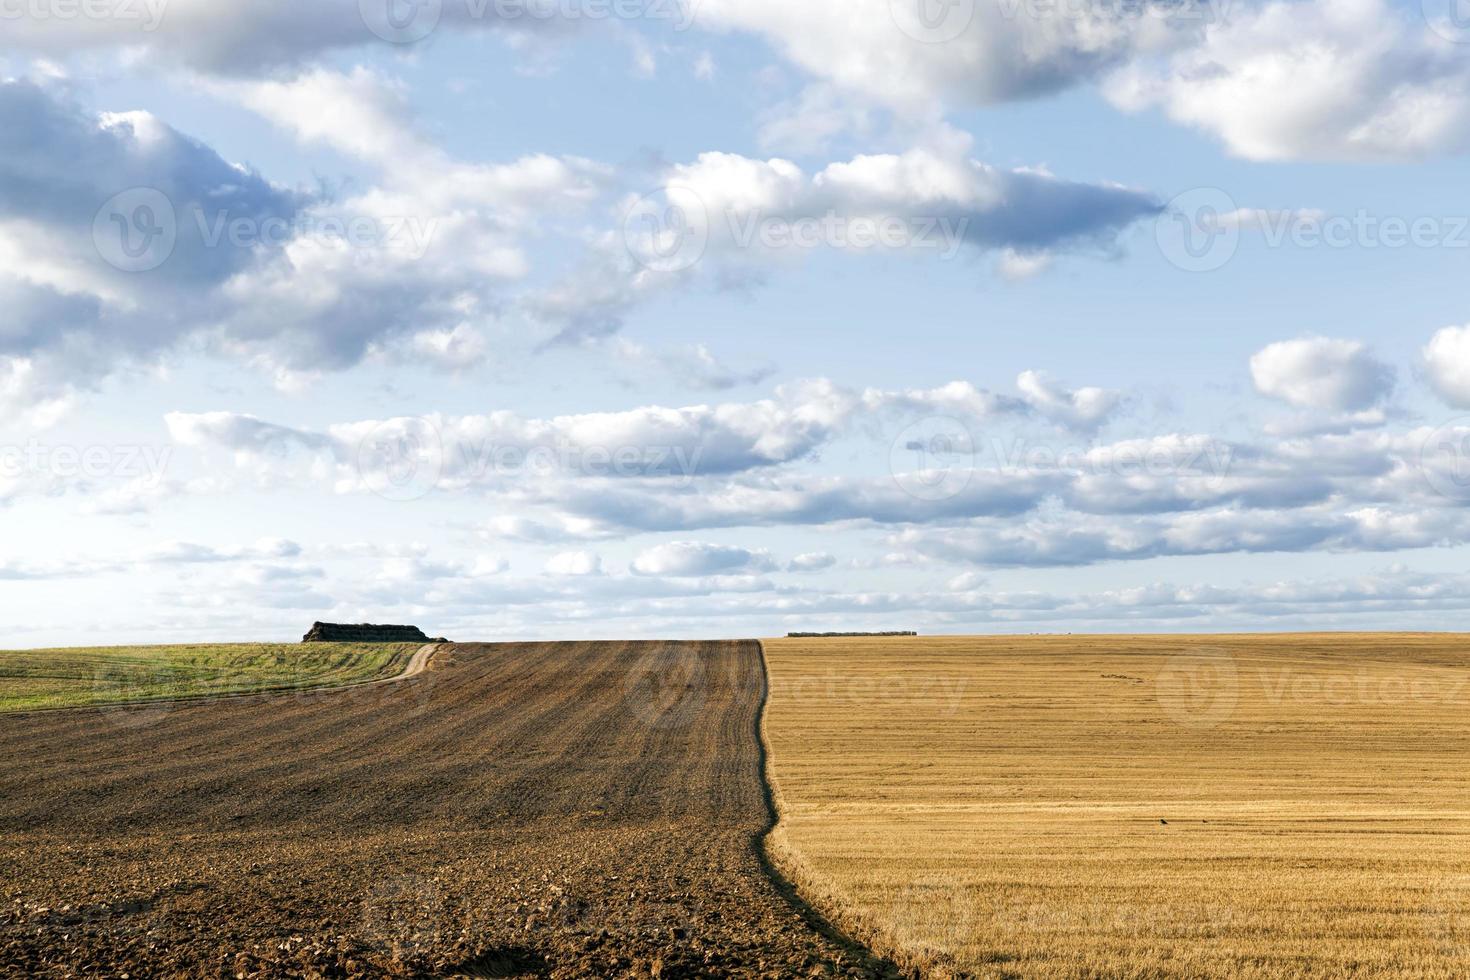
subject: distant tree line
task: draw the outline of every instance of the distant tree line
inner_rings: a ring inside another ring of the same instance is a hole
[[[914,631],[889,631],[887,632],[792,632],[787,634],[787,638],[844,638],[867,637],[918,637],[918,633]]]

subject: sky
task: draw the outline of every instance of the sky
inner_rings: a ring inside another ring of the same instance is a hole
[[[1470,194],[1470,8],[1456,0],[261,0],[0,0],[0,647],[296,639],[315,621],[407,622],[456,639],[763,636],[802,630],[917,630],[927,633],[1470,629]]]

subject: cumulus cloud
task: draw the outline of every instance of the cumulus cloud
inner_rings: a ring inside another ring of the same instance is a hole
[[[1470,544],[1470,520],[1452,510],[1413,512],[1377,507],[1359,507],[1344,512],[1312,507],[1292,512],[1225,509],[1179,515],[1168,519],[1034,520],[1019,525],[975,527],[960,531],[911,530],[902,533],[896,540],[932,558],[989,567],[1076,567],[1116,561],[1139,561],[1153,558],[1226,554],[1325,551],[1393,551]]]
[[[545,570],[549,575],[568,577],[587,577],[602,575],[602,558],[594,553],[585,551],[561,552],[551,558],[546,562]]]
[[[893,479],[796,476],[732,480],[677,490],[636,485],[593,485],[561,484],[540,489],[534,501],[627,532],[682,532],[745,527],[818,526],[855,522],[885,524],[940,523],[980,516],[1012,517],[1030,512],[1067,484],[1064,477],[1042,474],[1010,474],[982,470],[953,495],[934,500],[914,495]]]
[[[767,362],[753,366],[737,366],[721,360],[704,344],[664,351],[656,351],[624,339],[615,341],[612,349],[621,362],[639,375],[656,376],[665,380],[671,379],[692,390],[725,391],[739,387],[758,384],[775,375],[775,367]]]
[[[1134,223],[1161,213],[1162,205],[1151,193],[1115,185],[1067,181],[1041,169],[1000,169],[969,157],[970,137],[947,130],[930,143],[899,154],[861,155],[810,173],[789,159],[759,159],[714,151],[666,169],[654,194],[627,196],[616,209],[623,223],[620,233],[601,237],[586,267],[528,300],[527,310],[558,329],[556,344],[586,343],[615,333],[630,310],[670,289],[707,277],[716,285],[748,285],[820,251],[854,256],[884,254],[950,260],[966,249],[984,252],[1108,253],[1116,250],[1119,234]]]
[[[153,356],[215,316],[209,304],[235,277],[275,251],[264,241],[242,248],[214,237],[215,218],[222,214],[260,227],[272,222],[290,228],[306,202],[247,169],[232,164],[144,112],[98,116],[27,82],[0,81],[0,290],[10,309],[0,333],[0,377],[24,375],[37,393],[54,395],[110,372],[118,358]]]
[[[1024,398],[1039,414],[1068,428],[1083,431],[1094,431],[1102,425],[1118,407],[1122,399],[1122,393],[1094,387],[1070,390],[1054,382],[1042,372],[1026,371],[1019,376],[1017,384]]]
[[[345,200],[281,188],[142,112],[97,116],[56,93],[25,82],[0,82],[0,297],[9,312],[0,331],[0,396],[44,418],[49,408],[130,363],[154,360],[188,341],[262,367],[283,379],[352,367],[376,352],[401,350],[428,364],[458,369],[484,360],[487,342],[477,326],[494,315],[499,291],[528,273],[521,243],[547,215],[577,212],[597,197],[608,170],[586,160],[531,156],[505,164],[460,164],[398,137],[388,113],[362,108],[384,84],[361,71],[345,76],[320,71],[291,82],[235,83],[234,88],[312,138],[334,140],[383,164],[384,183]],[[417,156],[407,175],[387,165],[394,146]]]
[[[765,37],[791,60],[811,74],[878,103],[912,112],[929,113],[936,99],[976,105],[1047,95],[1092,78],[1140,54],[1166,48],[1196,36],[1213,15],[1210,4],[1145,2],[1139,5],[1027,3],[991,0],[946,5],[936,22],[933,9],[903,0],[810,0],[796,4],[775,0],[703,0],[696,8],[695,24],[714,29],[736,29]]]
[[[836,557],[826,552],[804,553],[797,556],[787,563],[786,570],[791,572],[806,573],[813,573],[827,570],[835,566],[837,562]]]
[[[426,37],[433,28],[473,31],[502,29],[519,33],[560,34],[577,29],[579,23],[565,18],[527,16],[523,5],[518,16],[500,17],[501,11],[513,11],[515,5],[456,1],[415,8],[405,30],[394,31],[388,19],[389,0],[324,0],[302,3],[291,0],[259,0],[245,5],[223,0],[103,0],[88,7],[103,14],[83,17],[40,16],[26,10],[19,18],[7,18],[4,45],[12,50],[59,57],[74,53],[108,49],[126,52],[138,60],[190,67],[219,74],[252,75],[313,62],[333,52],[368,46],[390,46],[385,37],[413,40]]]
[[[1258,392],[1298,407],[1338,412],[1361,412],[1378,406],[1392,393],[1395,382],[1394,369],[1374,358],[1362,342],[1316,337],[1271,344],[1251,358],[1252,377]]]
[[[1428,28],[1416,4],[1397,6],[1384,0],[1335,0],[1329,4],[1280,0],[1255,7],[1235,6],[1227,19],[1206,29],[1204,40],[1154,64],[1144,60],[1122,71],[1107,89],[1114,102],[1127,108],[1160,105],[1171,118],[1214,134],[1236,155],[1256,160],[1325,159],[1398,160],[1461,150],[1470,144],[1470,63],[1461,46]]]
[[[1436,392],[1451,406],[1461,409],[1470,409],[1470,326],[1462,327],[1447,327],[1437,332],[1423,352],[1428,377]]]
[[[695,577],[733,574],[769,570],[775,566],[769,556],[737,547],[698,542],[681,541],[658,545],[646,550],[635,558],[631,567],[635,574],[650,576]]]
[[[237,102],[292,133],[304,143],[325,145],[364,159],[386,161],[395,156],[414,157],[427,152],[415,135],[405,86],[360,66],[346,73],[318,67],[289,78],[220,81],[207,83],[214,92]]]
[[[961,381],[933,389],[857,391],[819,379],[778,386],[771,397],[750,401],[676,407],[648,406],[631,410],[533,419],[503,411],[484,415],[360,421],[331,425],[324,432],[283,426],[241,413],[171,413],[164,418],[174,442],[183,447],[225,450],[239,467],[256,476],[271,477],[274,469],[349,489],[373,486],[389,467],[412,461],[432,471],[433,485],[442,489],[535,485],[540,478],[629,481],[653,479],[681,481],[687,491],[695,480],[751,473],[808,460],[832,443],[867,426],[939,413],[979,425],[1004,417],[1029,418],[1033,410],[1025,399],[992,393]],[[912,498],[891,480],[850,483],[845,491],[814,482],[809,498],[798,502],[788,490],[772,485],[732,490],[732,496],[688,501],[671,496],[651,513],[667,515],[671,531],[683,526],[676,514],[687,509],[713,515],[763,500],[771,515],[797,515],[814,506],[831,508],[835,514],[901,513]],[[1042,492],[1037,479],[1015,479],[1013,487],[981,478],[952,502],[931,503],[926,510],[937,514],[947,507],[1013,508]],[[1064,421],[1100,421],[1095,410],[1106,398],[1069,394]],[[616,510],[619,498],[608,489],[601,509]]]

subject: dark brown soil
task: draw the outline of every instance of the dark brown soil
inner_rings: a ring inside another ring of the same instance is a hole
[[[766,875],[757,842],[771,820],[755,728],[766,685],[756,644],[559,644],[443,647],[427,673],[394,685],[328,694],[0,717],[0,976],[265,977],[426,976],[870,976],[885,969],[827,931]]]

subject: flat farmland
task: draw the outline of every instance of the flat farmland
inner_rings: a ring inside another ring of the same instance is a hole
[[[341,686],[389,678],[404,671],[421,644],[325,643],[305,645],[267,644],[228,644],[81,648],[0,651],[0,712],[120,704],[150,700],[219,696],[255,692]]]
[[[765,686],[757,643],[730,642],[439,646],[424,672],[392,684],[328,692],[0,716],[0,976],[348,977],[353,976],[493,977],[874,975],[883,969],[805,914],[768,875],[758,841],[774,820],[762,778],[757,723]]]
[[[1440,635],[1304,635],[1300,636],[827,639],[773,641],[765,644],[772,688],[766,726],[783,821],[771,840],[778,861],[822,910],[883,953],[934,976],[1033,977],[1463,977],[1470,974],[1470,637]]]

